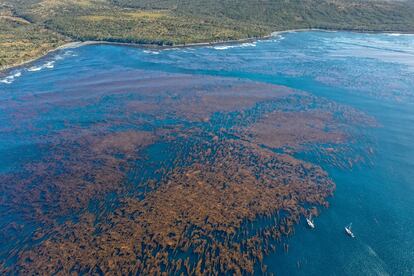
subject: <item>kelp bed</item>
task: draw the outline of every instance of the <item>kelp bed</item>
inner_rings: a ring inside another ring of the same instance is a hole
[[[10,149],[7,153],[15,159],[9,168],[0,173],[0,204],[2,212],[0,239],[5,242],[0,248],[1,274],[176,274],[267,273],[263,258],[276,250],[288,250],[288,236],[294,234],[294,227],[303,216],[317,216],[323,207],[329,207],[328,198],[333,195],[336,186],[324,170],[315,163],[299,159],[297,153],[312,152],[332,165],[344,168],[365,160],[360,148],[354,148],[360,138],[359,127],[375,127],[375,120],[354,109],[283,87],[234,79],[131,70],[96,76],[59,84],[59,92],[23,93],[0,104],[10,123],[1,129],[5,134],[30,142]],[[368,146],[363,148],[368,154],[373,152]]]

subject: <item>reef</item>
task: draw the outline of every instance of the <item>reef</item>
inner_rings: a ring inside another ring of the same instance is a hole
[[[266,273],[265,256],[277,250],[289,251],[288,239],[303,216],[316,216],[327,206],[336,186],[320,166],[295,156],[297,152],[316,151],[334,165],[364,161],[353,154],[352,141],[358,138],[357,125],[376,126],[370,117],[351,108],[284,87],[225,78],[192,76],[176,74],[157,74],[157,78],[149,71],[128,71],[100,83],[84,79],[71,86],[62,85],[62,90],[71,96],[66,98],[57,92],[8,103],[13,124],[23,127],[30,125],[35,138],[35,150],[42,154],[35,160],[22,160],[21,166],[0,174],[0,205],[6,218],[0,237],[9,241],[1,250],[0,269],[1,274],[198,274],[243,274]],[[62,128],[44,133],[46,126],[34,121],[51,111],[50,102],[70,115]],[[79,119],[79,112],[85,112],[87,118],[95,118],[87,123]],[[105,75],[94,78],[105,80]]]

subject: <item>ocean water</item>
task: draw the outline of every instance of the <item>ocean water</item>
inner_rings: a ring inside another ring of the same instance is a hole
[[[85,128],[100,120],[117,120],[117,112],[103,117],[106,107],[114,104],[116,97],[103,98],[99,106],[87,106],[95,112],[86,112],[82,103],[88,100],[88,93],[77,93],[77,87],[98,86],[108,79],[114,79],[113,87],[105,87],[120,93],[132,88],[116,82],[118,76],[125,80],[130,78],[129,72],[142,72],[142,78],[148,78],[149,82],[164,74],[180,74],[197,78],[221,77],[281,85],[313,94],[357,109],[375,118],[379,126],[362,131],[361,141],[370,141],[373,153],[369,158],[370,162],[357,164],[351,168],[339,168],[327,160],[308,153],[300,157],[318,164],[327,171],[337,187],[334,196],[329,200],[330,208],[326,209],[315,219],[316,229],[310,231],[303,222],[295,227],[295,235],[288,238],[289,252],[278,251],[266,257],[265,262],[270,270],[278,275],[414,275],[414,35],[384,34],[366,34],[342,32],[322,32],[310,31],[278,34],[267,40],[259,40],[253,43],[160,50],[154,51],[135,48],[104,45],[95,45],[63,50],[42,59],[27,67],[13,70],[0,79],[0,174],[18,171],[21,164],[42,158],[42,151],[34,146],[54,133],[65,129],[66,121],[74,122]],[[27,225],[13,240],[0,246],[0,256],[5,259],[14,243],[24,243],[25,232],[29,234],[36,225]],[[344,234],[344,226],[352,222],[356,239],[351,239]],[[15,216],[2,216],[0,220],[2,227],[20,219]],[[80,102],[79,109],[65,109],[65,102]],[[175,90],[167,82],[164,89]]]

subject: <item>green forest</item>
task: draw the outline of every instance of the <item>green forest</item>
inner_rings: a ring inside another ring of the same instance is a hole
[[[414,32],[414,1],[329,0],[173,0],[0,0],[0,69],[32,59],[68,41],[85,41],[90,40],[161,45],[172,45],[205,42],[212,42],[261,37],[275,31],[303,28],[311,28],[368,31],[387,31]]]

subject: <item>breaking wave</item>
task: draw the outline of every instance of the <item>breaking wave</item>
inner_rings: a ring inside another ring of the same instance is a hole
[[[37,72],[46,69],[53,69],[55,66],[56,61],[62,60],[66,57],[71,56],[71,57],[76,56],[78,55],[72,51],[65,51],[65,52],[58,54],[54,55],[52,59],[48,61],[41,65],[34,65],[28,68],[24,69],[15,70],[9,75],[3,78],[0,78],[0,84],[12,84],[15,80],[21,76],[23,72],[27,71],[28,72]]]
[[[414,34],[402,33],[388,33],[385,35],[392,36],[396,36],[394,37],[403,36],[413,36]]]
[[[225,50],[233,48],[239,48],[252,47],[256,47],[256,42],[253,42],[249,43],[244,43],[236,45],[223,45],[211,47],[214,49],[217,50]]]
[[[2,79],[0,79],[0,83],[6,84],[10,84],[14,82],[15,80],[15,79],[19,78],[22,74],[21,71],[15,71],[15,72],[8,76]]]
[[[157,55],[161,53],[158,51],[145,50],[142,52],[149,54]]]
[[[27,69],[30,72],[34,72],[39,71],[45,69],[52,69],[54,68],[55,60],[51,60],[53,61],[49,61],[44,64],[40,66],[34,66]]]

